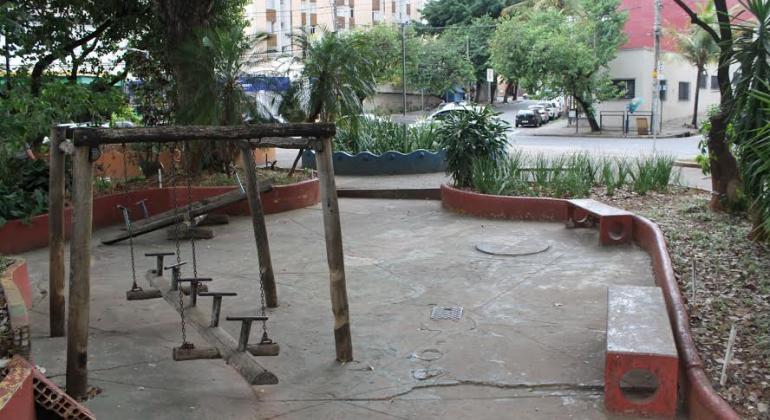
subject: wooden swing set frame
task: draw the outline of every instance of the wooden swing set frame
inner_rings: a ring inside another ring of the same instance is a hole
[[[270,124],[226,127],[170,126],[147,128],[78,128],[54,127],[50,131],[49,219],[49,284],[50,336],[65,336],[65,301],[64,297],[65,265],[64,257],[65,235],[65,155],[72,155],[73,176],[71,199],[73,208],[70,247],[69,306],[66,331],[67,339],[66,390],[73,398],[83,399],[88,392],[87,375],[90,286],[90,274],[93,198],[93,164],[100,154],[99,146],[110,144],[190,142],[198,140],[238,142],[246,171],[246,187],[258,257],[261,279],[263,283],[268,307],[278,307],[277,293],[253,152],[255,147],[269,147],[316,150],[328,265],[330,274],[331,305],[334,318],[334,334],[337,360],[343,362],[353,361],[340,220],[332,157],[332,139],[336,132],[335,124],[316,123]],[[250,382],[277,383],[275,376],[260,366],[250,353],[232,351],[234,340],[226,333],[228,340],[219,339],[222,331],[215,331],[202,319],[196,321],[194,316],[192,322],[209,342],[213,336],[223,357]]]

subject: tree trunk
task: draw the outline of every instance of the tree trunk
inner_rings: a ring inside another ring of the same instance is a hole
[[[702,74],[704,70],[704,66],[698,64],[697,68],[696,87],[695,91],[693,116],[691,124],[692,124],[693,128],[698,128],[698,114],[700,91],[700,86],[703,76]]]
[[[476,89],[474,101],[475,103],[479,103],[480,99],[481,91],[481,87],[482,85],[480,81],[478,81],[477,80],[475,89]]]
[[[579,104],[583,110],[589,123],[592,132],[600,132],[600,127],[597,121],[594,113],[590,103],[583,98],[579,96],[575,95],[575,99]]]
[[[495,102],[496,95],[497,89],[498,88],[497,83],[493,82],[490,82],[491,84],[489,91],[490,96],[489,101],[490,104],[494,104]]]
[[[520,81],[516,80],[514,85],[512,97],[513,101],[517,101],[518,99],[519,82]]]
[[[213,13],[214,0],[156,0],[155,4],[158,15],[165,29],[166,40],[165,53],[176,80],[177,91],[175,109],[178,123],[184,124],[193,122],[189,112],[185,112],[192,107],[197,82],[188,67],[177,58],[176,54],[180,47],[193,40],[197,29],[205,29],[209,24],[209,20]]]
[[[717,211],[731,210],[738,201],[738,191],[741,185],[741,181],[736,159],[732,153],[726,141],[726,132],[730,117],[729,113],[722,110],[710,117],[712,127],[708,137],[707,145],[711,162],[712,196],[710,208]]]

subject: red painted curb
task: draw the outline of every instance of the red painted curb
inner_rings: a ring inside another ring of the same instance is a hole
[[[25,305],[28,310],[32,308],[32,297],[27,264],[25,260],[18,260],[5,270],[7,271],[3,274],[9,276],[11,280],[16,286],[21,294]]]
[[[176,191],[177,205],[182,206],[188,203],[187,187],[161,188],[157,188],[140,191],[134,191],[95,198],[93,205],[93,227],[97,229],[123,222],[121,213],[117,208],[118,203],[130,208],[132,217],[140,218],[141,214],[135,203],[145,198],[151,215],[172,209],[174,191]],[[15,254],[48,246],[48,213],[32,217],[31,223],[25,224],[20,220],[10,220],[0,230],[0,254]],[[320,202],[319,179],[312,179],[289,185],[276,186],[270,191],[261,194],[265,214],[272,214],[311,206]],[[215,196],[233,190],[236,186],[223,186],[221,187],[193,187],[191,196],[193,201]],[[216,212],[233,216],[243,216],[251,214],[246,200],[221,209]],[[71,207],[66,207],[65,212],[65,235],[69,236],[71,224]]]
[[[706,375],[689,327],[689,316],[683,302],[675,276],[663,233],[657,225],[649,220],[634,214],[633,238],[635,242],[650,255],[656,283],[663,291],[672,328],[680,357],[680,365],[685,375],[683,382],[685,403],[690,417],[697,420],[706,419],[734,420],[740,418],[729,404],[716,393]],[[457,189],[443,184],[441,188],[443,207],[454,212],[481,217],[527,220],[566,222],[567,200],[544,198],[514,197],[485,195]]]

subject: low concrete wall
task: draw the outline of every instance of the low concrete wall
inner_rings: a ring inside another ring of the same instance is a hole
[[[353,155],[346,152],[333,152],[333,159],[334,170],[336,175],[361,175],[365,176],[384,175],[395,175],[418,174],[442,172],[446,171],[446,152],[442,150],[436,153],[425,150],[419,150],[406,154],[393,151],[378,155],[367,152],[363,152]],[[316,169],[315,151],[307,150],[302,157],[302,167]]]
[[[188,195],[186,187],[160,188],[138,191],[134,191],[95,198],[93,206],[93,228],[100,228],[116,224],[123,223],[122,215],[116,206],[121,205],[130,208],[132,219],[138,219],[142,217],[135,203],[146,198],[150,215],[173,209],[173,193],[176,189],[177,203],[181,207],[188,203]],[[8,221],[0,230],[0,254],[14,254],[48,246],[48,213],[33,217],[29,225],[20,220]],[[270,191],[261,194],[265,215],[316,205],[320,200],[319,182],[317,178],[293,184],[275,187]],[[236,186],[224,186],[220,187],[192,187],[192,200],[196,201],[222,194],[237,188]],[[213,213],[237,216],[250,214],[248,203],[244,201],[223,208]],[[65,234],[68,238],[70,233],[72,208],[68,207],[65,211]]]
[[[650,255],[656,284],[662,289],[666,302],[668,315],[676,341],[680,365],[685,376],[682,382],[686,407],[690,418],[699,420],[704,419],[737,420],[739,417],[732,407],[715,392],[705,372],[691,333],[688,316],[675,276],[663,233],[657,225],[649,220],[640,216],[634,215],[633,237],[635,242]],[[559,199],[483,195],[442,185],[442,204],[444,208],[456,212],[473,216],[517,220],[530,220],[566,222],[567,201]]]

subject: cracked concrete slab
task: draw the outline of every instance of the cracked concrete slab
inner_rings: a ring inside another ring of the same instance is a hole
[[[495,418],[605,418],[601,393],[606,319],[606,288],[611,285],[654,285],[648,256],[636,246],[600,248],[595,230],[565,229],[561,224],[484,220],[447,213],[434,201],[340,200],[355,361],[344,365],[334,361],[333,329],[321,215],[318,207],[267,216],[280,307],[268,310],[270,336],[281,344],[281,356],[259,360],[279,377],[279,385],[251,387],[221,361],[171,362],[171,348],[180,342],[179,317],[163,300],[128,302],[123,298],[130,283],[129,244],[101,245],[98,238],[118,228],[95,231],[93,243],[90,354],[91,383],[104,391],[86,404],[101,418],[232,419]],[[258,268],[249,219],[234,217],[229,225],[215,227],[216,238],[198,242],[198,275],[215,278],[211,289],[239,292],[237,297],[223,301],[223,314],[259,308]],[[36,294],[33,316],[35,361],[63,383],[65,339],[47,339],[47,299],[41,294],[47,287],[47,251],[26,253]],[[474,246],[483,241],[518,242],[534,238],[551,246],[545,253],[519,257],[502,257],[480,253]],[[155,263],[141,253],[174,249],[160,231],[135,240],[140,274]],[[434,305],[463,305],[464,315],[460,321],[436,321],[429,318]],[[222,322],[233,337],[238,335],[238,323]],[[182,259],[190,260],[190,245],[184,244]],[[188,329],[194,343],[201,339]],[[199,305],[211,305],[203,297]]]

